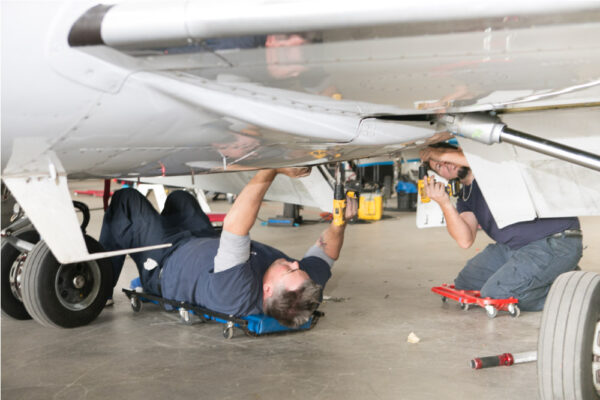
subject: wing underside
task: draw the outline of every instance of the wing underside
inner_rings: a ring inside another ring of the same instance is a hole
[[[2,179],[32,182],[32,176],[55,180],[57,164],[69,178],[178,176],[294,165],[314,165],[373,156],[401,157],[401,153],[450,136],[436,122],[439,116],[492,112],[511,127],[599,155],[600,145],[597,133],[600,102],[600,9],[597,2],[505,2],[479,8],[466,1],[461,8],[437,3],[413,5],[379,2],[341,7],[350,14],[334,15],[331,10],[340,10],[340,3],[293,2],[295,8],[283,10],[285,3],[253,2],[223,2],[210,6],[200,1],[132,2],[94,9],[94,2],[77,2],[62,6],[15,2],[3,9]],[[600,214],[600,177],[599,173],[507,144],[489,146],[460,139],[499,225],[537,217]],[[8,33],[24,31],[18,21],[26,20],[34,27],[24,37]],[[91,34],[90,42],[77,38],[81,29]],[[277,12],[289,12],[298,18],[282,18]],[[293,21],[282,27],[276,21]]]

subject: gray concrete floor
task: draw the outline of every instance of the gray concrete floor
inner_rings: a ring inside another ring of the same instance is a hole
[[[223,339],[220,324],[181,325],[177,315],[160,311],[157,306],[146,305],[141,313],[133,313],[125,296],[115,290],[115,305],[104,310],[90,326],[70,330],[45,328],[32,321],[16,321],[3,315],[1,330],[2,399],[180,399],[195,398],[220,399],[533,399],[537,397],[536,363],[474,371],[467,364],[472,357],[535,350],[541,313],[523,313],[516,320],[504,313],[491,320],[478,308],[463,312],[454,301],[444,305],[430,290],[432,286],[451,281],[467,260],[490,241],[482,231],[472,249],[462,251],[450,238],[444,229],[417,230],[414,213],[386,211],[384,220],[349,226],[342,254],[324,294],[332,298],[319,308],[326,314],[313,330],[301,333],[255,338],[246,337],[239,330],[231,341]],[[297,228],[277,228],[262,226],[259,220],[251,232],[252,238],[280,248],[292,257],[300,257],[326,226],[322,223],[309,223]],[[600,217],[581,218],[586,248],[580,266],[585,270],[600,271]],[[102,215],[100,199],[78,196],[93,208],[91,225],[88,232],[97,239]],[[282,204],[266,202],[258,216],[263,219],[282,212]],[[118,287],[126,287],[137,271],[129,260]],[[318,210],[306,209],[302,213],[307,220],[318,220]],[[215,212],[227,210],[227,201],[211,202]],[[417,344],[407,344],[407,337],[412,331],[422,340]]]

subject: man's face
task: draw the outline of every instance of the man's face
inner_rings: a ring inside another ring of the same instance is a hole
[[[279,284],[283,284],[287,290],[293,291],[302,285],[309,277],[307,273],[299,268],[299,263],[296,261],[291,262],[283,258],[280,258],[273,262],[265,274],[265,283],[269,282],[273,287],[277,287]]]
[[[444,178],[448,180],[453,179],[458,177],[458,173],[461,168],[461,166],[446,162],[436,161],[429,161],[430,168],[434,170],[437,174]]]

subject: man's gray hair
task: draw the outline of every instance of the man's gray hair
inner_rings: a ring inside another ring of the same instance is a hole
[[[277,286],[272,296],[266,299],[264,313],[278,320],[282,325],[292,328],[298,328],[307,322],[320,303],[322,296],[322,287],[308,278],[299,288],[293,291],[287,290],[283,284]]]

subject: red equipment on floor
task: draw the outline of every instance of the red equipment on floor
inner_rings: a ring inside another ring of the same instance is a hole
[[[497,315],[498,311],[508,311],[512,317],[518,317],[520,313],[518,305],[517,306],[518,300],[512,297],[507,299],[493,299],[488,297],[482,298],[479,291],[471,290],[459,290],[455,289],[454,285],[442,284],[442,286],[432,287],[431,291],[442,296],[442,301],[446,302],[448,298],[457,301],[463,310],[467,311],[473,304],[485,309],[488,317],[493,318]]]

